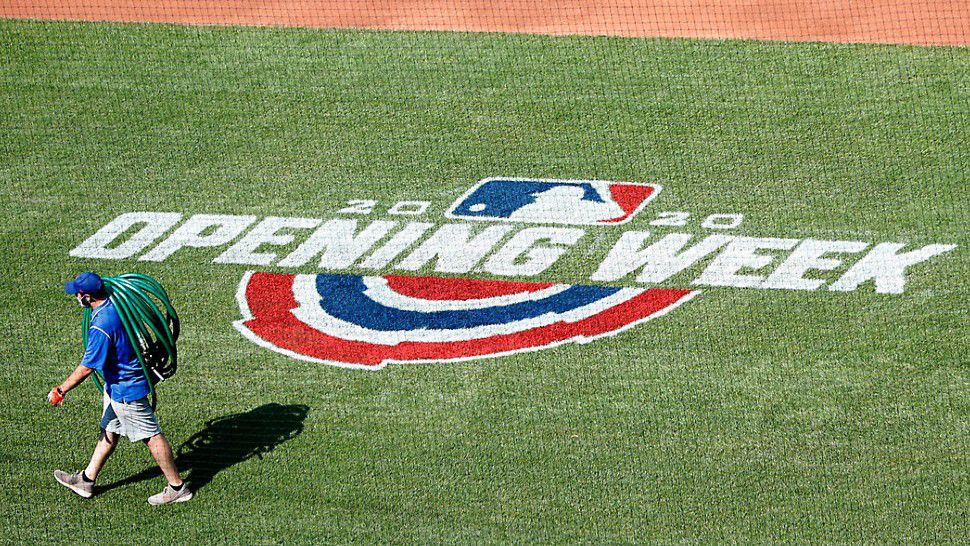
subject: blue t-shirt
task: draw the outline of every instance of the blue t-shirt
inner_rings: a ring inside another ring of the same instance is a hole
[[[130,402],[144,398],[151,392],[142,368],[132,348],[117,311],[110,299],[93,310],[88,336],[87,346],[81,364],[97,371],[104,377],[108,394],[115,402]]]

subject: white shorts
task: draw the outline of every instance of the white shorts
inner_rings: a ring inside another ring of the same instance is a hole
[[[151,406],[147,397],[142,399],[125,403],[112,400],[105,394],[103,400],[104,407],[100,425],[101,429],[117,434],[125,436],[132,442],[146,440],[162,432],[157,420],[155,413]]]

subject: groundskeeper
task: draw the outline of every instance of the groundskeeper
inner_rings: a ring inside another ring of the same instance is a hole
[[[85,350],[80,364],[61,384],[53,388],[48,395],[48,401],[54,406],[63,404],[64,396],[93,373],[103,388],[103,412],[100,423],[100,436],[87,468],[72,475],[57,469],[53,474],[57,481],[84,498],[92,498],[96,480],[104,464],[114,450],[120,437],[125,436],[132,442],[143,441],[146,445],[169,483],[162,492],[148,498],[148,503],[158,505],[190,500],[193,494],[183,481],[176,466],[171,445],[163,434],[149,396],[154,393],[144,361],[143,353],[132,344],[121,315],[129,316],[124,302],[114,302],[103,279],[95,273],[84,272],[65,285],[65,291],[74,296],[82,307],[90,309]]]

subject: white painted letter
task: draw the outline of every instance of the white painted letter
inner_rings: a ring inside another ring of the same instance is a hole
[[[348,268],[360,257],[397,225],[395,221],[373,221],[357,235],[357,220],[335,219],[323,224],[302,244],[292,253],[279,262],[277,266],[288,267],[299,267],[318,254],[323,253],[319,263],[321,267],[332,269]]]
[[[623,234],[591,278],[595,281],[615,281],[642,267],[636,281],[648,283],[661,282],[682,271],[720,248],[734,237],[718,234],[710,235],[693,247],[686,250],[682,250],[693,236],[689,234],[679,233],[669,234],[649,246],[642,248],[646,240],[649,236],[649,232],[632,231]]]
[[[213,215],[200,214],[191,217],[168,237],[152,250],[138,259],[142,261],[163,261],[179,249],[185,247],[192,247],[196,248],[221,246],[228,243],[238,236],[242,231],[256,220],[256,216]],[[211,228],[215,228],[210,234],[202,235]]]
[[[483,267],[484,271],[497,275],[510,276],[533,276],[547,269],[566,252],[567,248],[577,242],[585,233],[583,229],[538,227],[524,229],[515,234],[502,248],[488,259]],[[535,246],[540,241],[549,241],[550,246]],[[524,260],[520,259],[525,255]]]
[[[180,213],[142,212],[122,213],[117,217],[75,248],[69,252],[69,256],[84,258],[119,259],[127,258],[142,250],[175,225],[182,218]],[[140,224],[145,224],[123,243],[114,248],[106,247],[131,228]]]
[[[693,283],[697,284],[717,286],[748,287],[752,288],[760,286],[765,277],[754,275],[740,275],[736,274],[742,269],[759,270],[769,265],[776,257],[756,253],[761,249],[790,249],[800,242],[796,239],[737,237],[729,243]]]
[[[289,244],[296,238],[291,234],[277,234],[283,228],[302,229],[312,229],[319,225],[323,220],[306,218],[266,217],[241,239],[213,261],[217,263],[262,265],[269,265],[276,257],[276,253],[262,252],[255,252],[263,245],[281,246]]]
[[[825,284],[825,280],[805,278],[805,273],[811,270],[819,270],[828,271],[836,269],[842,264],[843,260],[835,258],[825,258],[825,254],[838,253],[857,253],[863,251],[869,243],[854,241],[830,241],[807,239],[802,242],[782,264],[761,283],[760,288],[777,289],[808,290],[815,290]]]
[[[471,270],[513,227],[504,225],[490,226],[472,238],[472,226],[468,224],[446,224],[436,231],[398,265],[397,269],[417,271],[431,261],[436,259],[435,272],[465,273]]]
[[[916,250],[901,254],[896,253],[906,245],[899,243],[881,243],[873,247],[868,254],[856,263],[837,281],[829,286],[829,290],[838,291],[851,291],[856,289],[862,284],[870,280],[875,281],[875,292],[880,293],[903,293],[906,280],[905,272],[908,267],[927,260],[932,257],[954,249],[958,246],[954,244],[932,244]]]
[[[359,267],[371,269],[381,269],[385,267],[419,239],[429,229],[433,227],[432,223],[410,222],[404,226],[401,230],[396,233],[385,243],[362,262]]]

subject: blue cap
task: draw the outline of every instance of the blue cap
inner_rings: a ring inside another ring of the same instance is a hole
[[[75,280],[67,282],[64,287],[67,294],[73,295],[79,293],[95,293],[99,291],[103,288],[103,282],[100,276],[92,272],[83,272],[76,277]]]

